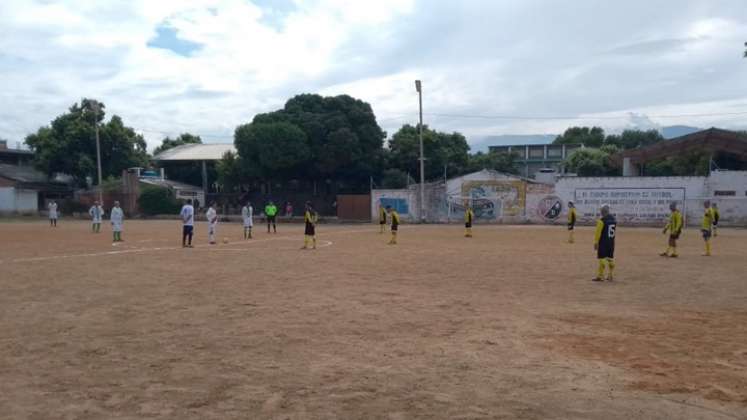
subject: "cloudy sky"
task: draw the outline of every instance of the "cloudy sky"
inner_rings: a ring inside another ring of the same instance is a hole
[[[747,1],[629,0],[460,0],[120,0],[1,0],[0,13],[0,136],[14,143],[48,122],[82,97],[95,97],[145,136],[151,149],[165,136],[188,131],[201,135],[207,142],[230,142],[235,125],[250,121],[254,114],[279,109],[290,96],[305,92],[332,95],[346,93],[371,103],[382,127],[391,134],[403,123],[414,122],[418,111],[413,80],[423,79],[425,122],[438,129],[465,133],[472,143],[487,135],[558,133],[570,125],[600,125],[612,132],[628,127],[649,128],[675,124],[747,128],[747,59],[742,58],[747,34]]]

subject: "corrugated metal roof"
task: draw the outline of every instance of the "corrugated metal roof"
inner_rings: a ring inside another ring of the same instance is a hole
[[[221,160],[223,156],[226,152],[231,152],[236,153],[235,145],[228,143],[214,144],[190,144],[178,146],[167,150],[154,156],[154,160],[161,161],[210,161]]]
[[[163,180],[159,178],[152,178],[144,177],[139,179],[139,182],[155,186],[174,188],[182,190],[197,191],[202,191],[202,188],[200,187],[171,180]]]
[[[30,166],[22,166],[6,164],[0,164],[0,176],[22,183],[44,183],[48,182],[48,178],[46,174]]]

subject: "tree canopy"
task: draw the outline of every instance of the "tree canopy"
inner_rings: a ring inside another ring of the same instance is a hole
[[[162,152],[175,147],[187,144],[202,144],[202,140],[200,136],[195,135],[188,133],[183,133],[176,138],[177,139],[172,139],[169,137],[164,138],[161,145],[154,150],[153,154],[157,155]]]
[[[248,177],[262,179],[286,180],[304,178],[313,180],[322,179],[342,179],[367,185],[369,176],[379,173],[383,168],[383,142],[386,135],[381,129],[369,104],[346,95],[328,97],[312,94],[302,94],[291,98],[282,109],[268,113],[256,115],[250,123],[241,125],[235,131],[234,140],[239,156],[239,164],[244,167],[243,174]]]
[[[601,147],[605,141],[605,134],[603,129],[595,126],[596,127],[571,127],[565,130],[565,132],[554,140],[553,144],[581,144],[587,147]]]
[[[25,140],[34,152],[34,165],[40,170],[48,174],[63,173],[72,176],[78,185],[83,185],[89,175],[95,182],[97,178],[95,131],[95,125],[99,123],[102,169],[102,177],[119,176],[124,169],[137,166],[145,166],[148,161],[145,140],[130,127],[125,126],[121,118],[115,114],[108,122],[105,122],[104,104],[92,99],[83,99],[80,104],[76,103],[69,108],[68,112],[57,117],[47,126],[39,128],[36,133],[28,135]]]
[[[464,136],[458,132],[446,133],[437,131],[423,125],[423,147],[426,160],[425,171],[425,178],[430,180],[443,177],[445,168],[447,173],[452,175],[464,173],[469,159],[469,146]],[[392,168],[396,168],[414,175],[419,173],[419,132],[418,127],[407,124],[398,129],[389,142],[388,166]]]

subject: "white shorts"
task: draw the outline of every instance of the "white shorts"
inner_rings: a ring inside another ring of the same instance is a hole
[[[113,222],[112,225],[112,230],[115,232],[120,232],[122,231],[123,223],[119,222]]]
[[[245,218],[243,221],[243,225],[246,229],[247,228],[253,227],[253,220],[250,218]]]

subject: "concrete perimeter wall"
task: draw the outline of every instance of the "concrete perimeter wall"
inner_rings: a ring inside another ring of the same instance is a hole
[[[476,221],[484,223],[519,223],[566,224],[568,200],[575,202],[581,224],[593,223],[602,204],[609,204],[621,224],[661,226],[669,215],[669,202],[676,202],[684,214],[688,225],[698,225],[701,220],[704,200],[709,200],[718,204],[723,225],[747,226],[747,171],[715,171],[708,177],[562,177],[553,185],[536,183],[532,181],[491,171],[481,171],[441,183],[427,184],[425,195],[425,220],[432,223],[462,222],[465,202],[469,202],[475,210]],[[418,186],[403,190],[373,190],[371,200],[372,220],[377,220],[378,204],[391,205],[399,210],[403,220],[412,222],[420,220]]]

